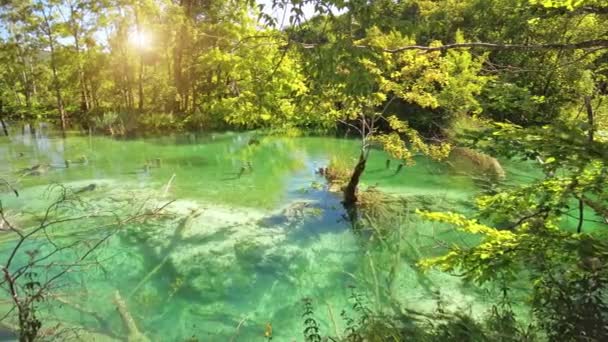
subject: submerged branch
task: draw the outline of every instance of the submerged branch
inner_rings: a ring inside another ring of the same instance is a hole
[[[140,332],[131,314],[128,310],[127,306],[125,302],[121,296],[119,291],[117,289],[114,294],[114,303],[121,317],[123,324],[128,331],[128,342],[148,342],[150,341],[144,334]]]

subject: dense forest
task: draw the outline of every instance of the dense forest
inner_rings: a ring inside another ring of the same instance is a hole
[[[301,323],[297,341],[608,341],[608,41],[608,3],[604,0],[253,0],[0,0],[0,122],[5,136],[35,134],[40,121],[57,126],[64,140],[81,134],[102,136],[124,143],[142,136],[168,136],[198,132],[234,131],[249,134],[234,179],[245,182],[271,167],[254,157],[277,137],[337,136],[350,142],[355,154],[341,160],[335,155],[314,169],[329,193],[341,202],[340,213],[349,223],[349,229],[384,259],[374,266],[370,251],[364,252],[365,274],[372,274],[368,290],[353,287],[348,312],[336,307],[341,323],[336,324],[329,304],[330,319],[320,318],[328,310],[312,296],[306,297],[294,319]],[[64,191],[42,218],[23,220],[35,228],[19,230],[1,204],[21,195],[21,181],[53,166],[32,163],[16,177],[0,174],[0,227],[0,232],[16,232],[16,240],[0,236],[1,243],[17,242],[7,255],[2,250],[3,290],[13,304],[2,320],[12,317],[21,342],[50,338],[40,302],[50,301],[53,278],[33,281],[30,270],[57,252],[14,266],[29,238],[58,223],[73,221],[60,215],[82,216],[72,207],[66,212],[54,212],[68,202],[87,212],[76,198],[96,190],[95,183],[76,191]],[[419,278],[432,271],[449,274],[478,289],[493,288],[491,308],[478,315],[443,307],[440,295],[431,313],[411,308],[397,298],[398,269],[408,244],[397,221],[405,212],[416,217],[409,229],[431,223],[474,240],[433,240],[441,252],[418,253],[411,266]],[[420,163],[458,169],[465,163],[474,174],[475,194],[463,204],[440,206],[435,199],[413,200],[383,191],[379,168],[405,176]],[[121,213],[120,226],[163,219],[164,206],[142,207],[137,213]],[[118,291],[115,300],[130,341],[150,341],[139,331]],[[533,176],[514,182],[511,170],[504,165],[525,165]],[[135,288],[134,293],[166,266],[161,252],[157,266]],[[236,257],[252,258],[253,246],[236,244]],[[232,339],[194,336],[189,340],[234,341],[246,319],[242,319]],[[257,340],[273,340],[273,326],[268,322]],[[161,157],[145,161],[144,172],[161,167]],[[289,215],[299,217],[312,208],[308,204],[289,211]],[[64,164],[88,164],[87,157],[73,158]],[[139,245],[155,237],[132,235]],[[78,254],[80,263],[94,251],[89,243],[87,252]],[[166,196],[175,177],[175,172],[162,192]],[[381,183],[377,189],[365,177]],[[180,243],[170,239],[168,250]]]

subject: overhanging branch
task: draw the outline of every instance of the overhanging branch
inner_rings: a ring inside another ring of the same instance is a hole
[[[538,44],[514,44],[492,43],[480,42],[458,43],[449,44],[438,46],[410,45],[400,47],[391,49],[383,48],[379,50],[389,53],[397,53],[410,50],[418,50],[430,52],[435,51],[442,51],[454,49],[476,48],[494,50],[551,50],[555,49],[562,50],[593,49],[604,49],[608,48],[608,39],[597,39],[573,43],[560,43]],[[319,46],[319,44],[299,43],[303,48],[310,49]],[[366,45],[353,45],[357,48],[378,49],[377,47]]]

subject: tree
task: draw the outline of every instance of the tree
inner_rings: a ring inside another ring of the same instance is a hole
[[[481,283],[504,278],[510,282],[521,276],[527,277],[533,285],[532,307],[536,320],[551,340],[605,339],[607,310],[604,296],[607,290],[605,260],[606,253],[605,238],[601,230],[607,224],[606,191],[605,186],[608,156],[605,136],[598,137],[598,129],[606,126],[605,85],[606,47],[600,46],[586,51],[551,50],[540,57],[554,69],[544,74],[544,66],[532,70],[531,75],[539,70],[544,76],[543,88],[547,97],[553,97],[556,101],[547,102],[544,107],[550,111],[543,120],[533,120],[527,115],[523,115],[519,125],[508,123],[496,123],[483,132],[471,132],[463,137],[471,145],[505,157],[539,163],[545,175],[527,184],[501,188],[495,194],[482,196],[477,199],[477,214],[471,219],[452,213],[421,213],[423,218],[450,224],[467,233],[482,236],[482,242],[474,247],[456,246],[443,256],[422,262],[426,266],[434,266],[446,271],[457,272],[467,279]],[[539,19],[533,24],[543,32],[551,25],[563,24],[569,37],[604,35],[597,25],[604,14],[600,10],[574,6],[572,2],[561,2],[564,8],[557,12],[553,2],[547,2],[550,6],[540,11],[550,19]],[[494,106],[485,108],[490,111],[505,108],[495,100],[503,101],[502,94],[493,93]],[[498,80],[506,85],[512,71],[506,69]],[[537,75],[525,76],[519,78],[522,85],[534,80]],[[535,59],[525,60],[525,65],[531,65]],[[538,97],[539,104],[546,101]]]
[[[40,14],[40,21],[37,23],[40,34],[45,39],[49,49],[49,61],[52,74],[52,83],[56,99],[57,109],[59,113],[62,131],[65,136],[68,123],[68,119],[65,107],[62,86],[59,79],[59,69],[57,53],[57,40],[56,26],[57,24],[55,2],[40,0],[34,4],[32,14],[36,13]]]
[[[423,55],[414,49],[395,50],[402,46],[414,44],[413,39],[392,28],[387,32],[382,31],[372,23],[366,22],[369,6],[355,2],[342,5],[331,3],[315,8],[320,15],[328,14],[332,5],[347,11],[339,17],[334,17],[330,14],[325,19],[328,32],[318,32],[311,26],[319,24],[319,19],[291,30],[287,44],[296,46],[305,56],[305,74],[310,78],[312,103],[323,104],[316,109],[305,108],[316,115],[318,121],[329,123],[337,121],[359,133],[362,144],[358,161],[344,190],[344,204],[351,209],[357,202],[356,193],[360,178],[364,171],[372,143],[380,144],[393,157],[407,164],[413,163],[414,154],[420,153],[439,159],[445,158],[449,152],[449,144],[431,145],[405,122],[389,115],[395,101],[426,110],[441,110],[446,117],[467,114],[471,115],[480,112],[480,106],[474,96],[480,92],[487,79],[479,74],[484,57],[475,58],[465,51],[442,54],[442,43],[435,40],[430,48],[436,50]],[[298,4],[294,3],[290,23],[302,23],[302,12]],[[292,42],[301,37],[305,42]],[[285,5],[276,1],[275,6],[280,7]],[[456,38],[460,41],[464,38],[460,35]],[[369,27],[364,31],[362,27]]]

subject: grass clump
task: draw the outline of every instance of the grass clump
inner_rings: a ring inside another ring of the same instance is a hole
[[[351,176],[352,172],[352,166],[346,160],[335,157],[333,157],[330,161],[328,166],[319,170],[319,173],[324,176],[327,182],[329,191],[337,193],[342,191],[347,184]]]

